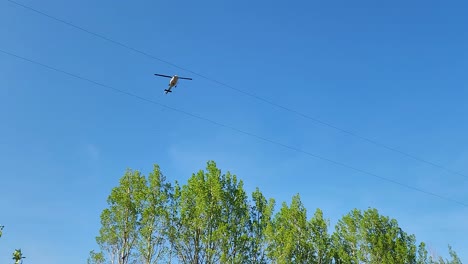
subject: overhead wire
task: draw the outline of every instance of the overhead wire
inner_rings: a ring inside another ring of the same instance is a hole
[[[442,165],[408,153],[365,136],[363,136],[349,130],[341,128],[335,125],[280,104],[274,102],[258,95],[252,93],[232,86],[225,83],[203,75],[160,58],[139,49],[134,48],[126,44],[112,39],[84,28],[51,15],[27,5],[18,2],[13,0],[5,0],[11,3],[29,10],[74,28],[111,43],[140,54],[147,57],[161,62],[190,73],[207,80],[235,91],[244,95],[278,108],[297,115],[326,127],[336,130],[340,132],[354,137],[374,145],[380,147],[407,157],[419,162],[424,163],[445,171],[451,174],[460,176],[468,179],[468,175],[459,172]]]
[[[424,190],[420,188],[397,181],[347,164],[342,162],[338,161],[292,146],[273,140],[264,137],[229,125],[224,124],[202,116],[191,113],[187,111],[172,107],[154,100],[149,99],[130,92],[113,87],[67,71],[54,67],[48,65],[25,57],[0,49],[0,52],[5,54],[57,72],[88,82],[97,86],[103,87],[114,91],[137,99],[149,103],[192,117],[236,132],[275,145],[304,154],[311,157],[363,174],[374,177],[387,182],[415,191],[460,205],[464,207],[468,207],[468,204],[451,198],[440,195],[436,193]]]

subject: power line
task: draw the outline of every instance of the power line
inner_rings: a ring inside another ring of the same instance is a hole
[[[290,108],[271,101],[267,99],[244,90],[242,90],[227,84],[179,66],[175,64],[157,57],[148,53],[132,47],[128,45],[91,31],[41,11],[13,0],[6,0],[16,5],[32,11],[69,26],[119,46],[150,58],[164,63],[193,74],[207,80],[235,91],[258,100],[286,111],[297,115],[332,129],[339,131],[374,145],[402,155],[422,163],[424,163],[443,170],[449,173],[463,177],[468,179],[468,176],[464,174],[441,165],[424,159],[379,142],[370,138],[360,135],[356,133],[339,127],[330,123],[311,116]]]
[[[173,111],[178,112],[191,117],[211,123],[254,138],[291,150],[301,153],[320,160],[324,161],[364,174],[398,185],[405,188],[432,196],[461,205],[465,207],[468,207],[466,203],[453,199],[431,192],[403,183],[399,182],[359,168],[325,157],[279,142],[254,134],[250,132],[233,127],[195,114],[169,106],[153,100],[142,97],[136,94],[119,89],[102,83],[97,82],[70,72],[41,63],[1,49],[0,52],[48,69],[88,82],[98,86],[103,87],[128,96],[156,105],[160,106]]]

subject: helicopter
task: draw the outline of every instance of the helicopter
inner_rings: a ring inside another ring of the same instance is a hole
[[[192,80],[192,78],[183,77],[179,77],[178,75],[169,76],[169,75],[158,74],[154,74],[154,75],[162,77],[171,78],[169,82],[168,88],[164,90],[165,92],[165,94],[173,92],[171,90],[171,89],[177,87],[178,80],[181,79],[188,80]]]

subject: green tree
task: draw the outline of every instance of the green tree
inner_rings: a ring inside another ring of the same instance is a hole
[[[416,255],[415,236],[407,234],[399,228],[396,220],[380,215],[376,209],[367,209],[363,214],[358,210],[354,210],[339,221],[333,238],[335,249],[335,261],[338,263],[358,263],[362,262],[369,263],[409,263],[407,264],[416,263]]]
[[[170,219],[171,225],[168,236],[171,242],[171,248],[175,251],[180,263],[245,263],[248,255],[249,225],[249,207],[247,201],[247,196],[243,188],[243,183],[230,173],[222,174],[213,161],[208,161],[206,171],[201,170],[190,178],[187,184],[180,188],[176,183],[170,206]]]
[[[2,233],[4,226],[0,226],[0,239],[2,237]]]
[[[431,264],[429,256],[428,258],[428,253],[426,249],[425,243],[423,242],[421,242],[418,247],[418,251],[417,264]]]
[[[140,239],[138,241],[138,252],[144,264],[158,263],[167,257],[169,258],[169,250],[167,241],[169,221],[169,200],[171,196],[171,185],[167,182],[158,165],[154,165],[153,170],[148,177],[148,186],[143,189],[144,195],[144,201],[142,202],[141,215],[139,230]]]
[[[169,225],[167,231],[167,237],[170,247],[168,257],[168,264],[175,258],[183,259],[185,250],[180,246],[184,244],[181,241],[181,237],[182,222],[180,217],[181,195],[181,188],[178,182],[176,180],[173,188],[173,192],[168,195],[170,195],[168,208],[169,212]],[[187,263],[186,261],[182,263]]]
[[[307,220],[306,210],[302,203],[298,194],[292,197],[292,201],[289,207],[286,203],[283,203],[281,209],[274,217],[270,225],[267,229],[268,251],[268,255],[273,262],[281,264],[292,263],[315,263],[316,257],[313,243],[313,239],[310,224]]]
[[[213,263],[219,263],[222,255],[222,245],[224,238],[224,233],[227,229],[222,221],[223,209],[224,202],[223,185],[221,181],[221,172],[216,166],[215,162],[208,162],[206,172],[200,170],[197,174],[193,174],[186,185],[182,186],[180,193],[174,198],[180,199],[174,203],[179,206],[173,214],[173,222],[176,227],[176,233],[171,234],[173,246],[177,253],[178,258],[180,262],[195,264],[204,263],[208,264]]]
[[[241,180],[231,173],[222,174],[213,161],[208,161],[206,169],[193,174],[183,186],[176,181],[173,185],[167,182],[158,165],[154,166],[147,179],[137,171],[127,170],[107,199],[108,206],[101,214],[101,228],[96,240],[100,248],[99,252],[91,251],[87,264],[171,263],[175,258],[180,263],[193,264],[238,263],[265,264],[269,263],[358,264],[362,263],[415,264],[460,264],[461,262],[455,251],[449,246],[450,260],[439,257],[429,257],[424,243],[416,244],[414,235],[409,235],[402,230],[395,219],[380,215],[376,209],[353,210],[341,218],[335,226],[335,232],[330,237],[328,220],[324,219],[322,210],[317,209],[309,221],[306,209],[302,203],[299,194],[293,196],[290,204],[283,203],[279,211],[274,215],[275,200],[265,198],[258,188],[252,194],[249,202]],[[23,259],[21,251],[17,250],[14,256],[20,257],[16,264]],[[0,238],[3,232],[0,226]]]
[[[323,217],[323,213],[320,209],[316,209],[316,211],[313,217],[310,221],[310,230],[312,237],[312,248],[314,252],[314,263],[321,264],[327,263],[331,263],[332,257],[332,244],[331,237],[328,232],[328,222]]]
[[[258,264],[264,264],[268,263],[268,258],[266,252],[267,249],[266,232],[267,227],[271,225],[271,222],[275,203],[274,199],[267,200],[263,195],[257,187],[256,189],[252,194],[252,204],[250,207],[249,236],[249,240],[248,259],[247,263]]]
[[[129,263],[136,244],[139,237],[139,223],[145,197],[146,181],[145,177],[137,171],[127,170],[125,174],[120,180],[120,185],[112,189],[111,193],[107,200],[109,208],[104,209],[101,215],[101,226],[100,233],[96,240],[101,249],[107,252],[111,263],[125,264]]]
[[[355,209],[349,213],[339,220],[335,227],[335,231],[332,237],[334,252],[334,256],[335,262],[340,264],[343,263],[356,264],[360,263],[360,259],[362,259],[360,251],[360,246],[362,242],[360,231],[360,223],[362,218],[362,214],[359,210]]]
[[[248,231],[249,217],[249,207],[247,201],[247,196],[243,188],[243,182],[237,180],[237,177],[227,172],[226,174],[221,176],[222,190],[221,230],[224,234],[222,237],[222,250],[221,263],[245,263],[248,258],[247,254],[248,250],[248,245],[249,235]]]

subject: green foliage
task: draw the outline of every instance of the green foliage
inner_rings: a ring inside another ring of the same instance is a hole
[[[450,245],[448,245],[449,254],[451,258],[451,260],[447,260],[449,261],[446,263],[453,264],[462,264],[462,263],[456,252],[454,251]]]
[[[247,202],[247,196],[243,188],[243,181],[238,181],[236,176],[229,173],[221,176],[222,190],[222,202],[221,227],[224,234],[222,240],[222,250],[221,263],[243,263],[247,262],[248,256],[248,251],[249,231],[248,226],[250,218],[249,217],[249,206]]]
[[[308,254],[310,247],[310,234],[308,230],[306,212],[298,194],[292,198],[292,201],[290,207],[285,203],[283,203],[280,211],[276,214],[271,223],[267,228],[268,256],[276,263],[305,263],[311,260]]]
[[[449,254],[451,259],[445,259],[445,260],[441,257],[440,256],[437,262],[434,261],[433,263],[440,264],[462,264],[462,263],[457,254],[452,248],[449,244],[448,246]]]
[[[268,255],[274,263],[329,263],[331,260],[331,242],[330,237],[327,232],[327,224],[323,217],[321,210],[317,210],[313,218],[308,221],[306,210],[301,201],[299,195],[294,195],[290,207],[285,203],[283,203],[281,209],[275,216],[267,228]]]
[[[2,234],[4,226],[0,226],[0,237],[1,239],[3,232]]]
[[[316,209],[316,211],[313,217],[310,221],[310,230],[312,237],[312,246],[314,250],[314,263],[322,264],[325,263],[331,263],[332,259],[332,242],[331,237],[328,232],[328,223],[323,217],[323,213],[320,209]]]
[[[159,166],[155,165],[148,178],[148,186],[143,189],[144,199],[142,206],[141,216],[139,229],[138,252],[144,264],[158,263],[167,257],[169,250],[166,241],[169,223],[169,202],[171,190],[171,185],[167,183],[165,177],[161,172]]]
[[[362,216],[359,210],[353,210],[338,221],[337,225],[335,227],[335,232],[332,236],[333,245],[334,251],[334,258],[337,263],[343,263],[358,264],[362,258],[361,256],[360,247],[362,243],[362,240],[360,232],[360,224]]]
[[[206,171],[200,171],[189,179],[187,185],[182,186],[180,192],[176,192],[175,197],[178,208],[173,208],[173,222],[177,229],[177,235],[172,236],[172,244],[181,263],[243,263],[247,255],[247,251],[249,211],[246,195],[244,191],[242,182],[237,180],[237,177],[228,173],[223,175],[214,162],[208,162]]]
[[[428,257],[428,253],[426,249],[426,247],[424,242],[421,242],[418,247],[418,253],[417,264],[427,264],[431,263],[429,258]]]
[[[179,206],[174,221],[178,229],[177,231],[178,235],[174,237],[173,244],[179,258],[182,263],[215,263],[219,261],[221,257],[221,244],[224,231],[221,226],[222,204],[222,184],[220,180],[220,171],[216,169],[215,164],[208,164],[207,172],[201,171],[194,175],[188,180],[188,184],[183,186],[178,197],[181,201],[178,201]]]
[[[179,257],[179,253],[181,249],[177,250],[178,242],[180,238],[180,234],[179,230],[181,230],[181,224],[179,216],[180,209],[181,193],[181,188],[178,182],[175,181],[173,189],[171,193],[169,193],[169,217],[168,219],[170,224],[166,227],[167,231],[167,238],[169,245],[170,243],[170,248],[168,256],[169,262],[175,257]]]
[[[87,261],[87,264],[104,264],[105,262],[105,258],[103,253],[102,252],[96,253],[93,249],[90,253],[90,255]]]
[[[19,264],[23,262],[22,260],[25,258],[22,253],[21,250],[22,249],[16,249],[13,253],[13,258],[12,258],[15,262],[15,264]]]
[[[258,264],[263,264],[268,263],[267,255],[266,228],[270,225],[273,213],[275,203],[274,199],[267,200],[263,195],[257,187],[256,189],[252,194],[252,203],[253,203],[250,207],[250,216],[248,228],[249,232],[249,240],[248,256],[247,263]]]
[[[110,195],[107,200],[109,207],[102,212],[101,217],[101,224],[100,235],[95,239],[102,250],[108,252],[111,262],[121,264],[125,264],[129,263],[139,235],[139,223],[145,197],[146,178],[137,171],[128,170],[120,180],[120,185],[112,190]]]
[[[450,261],[439,258],[435,260],[429,255],[423,242],[417,246],[415,237],[404,232],[398,225],[396,220],[379,214],[378,210],[370,208],[364,211],[355,209],[342,217],[335,226],[333,234],[329,234],[329,224],[320,209],[316,209],[312,217],[308,220],[307,211],[298,194],[292,197],[290,204],[283,203],[275,214],[275,200],[266,198],[258,188],[252,193],[249,201],[241,180],[229,172],[223,174],[213,161],[209,161],[205,169],[191,175],[186,184],[180,185],[176,180],[172,185],[167,182],[158,165],[154,165],[152,172],[146,177],[137,171],[127,170],[121,179],[117,187],[113,188],[108,198],[108,208],[104,209],[101,215],[101,228],[96,240],[100,248],[100,252],[91,251],[87,264],[171,263],[174,259],[179,263],[191,264],[234,263],[263,264],[273,263],[354,264],[364,263],[371,264],[383,263],[394,264],[461,264],[461,260],[449,245]]]
[[[336,226],[336,230],[333,237],[335,252],[335,257],[339,263],[359,263],[363,262],[368,263],[416,263],[416,254],[415,237],[412,235],[408,235],[399,228],[396,220],[380,215],[376,209],[368,209],[363,213],[356,209],[342,218]]]

